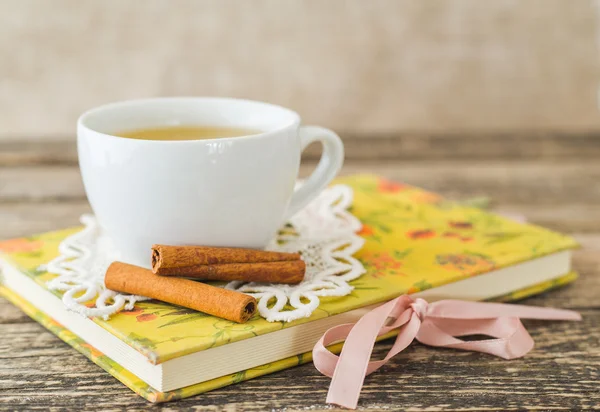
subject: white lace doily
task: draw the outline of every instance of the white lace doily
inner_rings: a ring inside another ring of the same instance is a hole
[[[309,316],[319,305],[321,296],[346,296],[353,288],[347,283],[365,273],[363,265],[352,256],[361,248],[364,242],[356,233],[361,229],[361,222],[347,211],[352,202],[353,189],[344,185],[337,185],[323,191],[313,202],[296,214],[280,232],[267,249],[277,251],[300,252],[307,266],[305,280],[297,285],[290,285],[231,282],[224,287],[253,295],[258,301],[259,314],[269,321],[290,321]],[[119,254],[113,247],[108,237],[102,233],[94,217],[90,215],[82,215],[81,222],[85,225],[81,231],[65,239],[59,246],[60,256],[48,263],[45,268],[48,272],[59,275],[47,283],[50,289],[64,292],[62,300],[67,308],[88,317],[102,317],[106,319],[123,308],[132,309],[136,301],[146,300],[145,297],[118,293],[104,288],[104,275],[110,263],[119,259]],[[89,307],[84,304],[95,299],[95,307]]]

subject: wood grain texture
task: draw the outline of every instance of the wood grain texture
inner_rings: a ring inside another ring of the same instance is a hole
[[[600,179],[600,162],[593,160],[568,160],[558,161],[524,160],[519,162],[451,160],[429,160],[383,161],[379,160],[347,161],[340,174],[372,173],[384,175],[390,178],[438,192],[451,197],[486,195],[491,196],[498,192],[502,193],[504,204],[513,203],[544,205],[564,205],[564,196],[579,196],[569,200],[569,204],[591,205],[600,200],[600,189],[593,184]],[[0,203],[30,202],[42,202],[81,201],[85,200],[85,194],[77,166],[33,166],[0,168]],[[316,164],[310,159],[302,164],[301,174],[306,177]]]
[[[388,364],[383,370],[367,378],[360,403],[361,409],[370,410],[404,408],[408,410],[500,410],[531,408],[545,410],[559,408],[568,410],[600,406],[600,396],[597,392],[598,374],[600,366],[600,314],[594,310],[583,310],[584,321],[580,323],[554,322],[526,322],[527,326],[536,342],[536,349],[522,359],[506,361],[482,354],[430,348],[419,344],[414,344]],[[0,333],[11,345],[0,350],[0,389],[3,394],[0,405],[13,409],[54,406],[77,408],[144,408],[148,404],[78,353],[33,322],[0,324]],[[241,410],[279,410],[327,409],[324,400],[329,379],[320,374],[309,364],[155,408],[170,410],[187,408]],[[391,348],[391,340],[377,345],[375,356],[380,358]]]
[[[582,311],[584,322],[526,322],[537,347],[523,359],[507,361],[480,354],[430,348],[415,343],[379,372],[367,378],[359,406],[363,410],[452,410],[456,411],[523,410],[575,410],[600,408],[600,212],[600,147],[598,138],[557,135],[528,137],[524,134],[507,136],[504,141],[488,138],[480,139],[481,146],[473,145],[473,139],[457,136],[383,138],[367,148],[360,139],[346,141],[350,155],[343,173],[375,173],[432,189],[457,199],[480,195],[489,196],[498,210],[525,214],[531,221],[572,234],[583,246],[574,253],[574,266],[582,277],[570,286],[525,300],[526,304],[570,308]],[[4,300],[0,301],[0,409],[13,410],[35,409],[80,410],[86,409],[145,410],[149,404]],[[71,143],[0,142],[0,239],[75,225],[81,213],[89,211],[79,176]],[[329,379],[322,376],[309,364],[177,402],[151,407],[156,410],[299,411],[332,410],[324,402]],[[388,340],[377,346],[376,356],[381,358],[392,345]],[[302,168],[305,175],[314,166],[309,153],[309,163]]]
[[[376,132],[367,134],[341,130],[336,130],[345,142],[346,160],[393,160],[397,161],[434,159],[439,160],[484,160],[489,159],[511,161],[526,159],[597,159],[600,154],[600,133],[569,133],[535,132],[501,133],[456,133],[452,134],[402,133],[386,133]],[[49,165],[77,165],[76,139],[72,137],[25,138],[5,138],[0,141],[0,166]],[[317,144],[312,144],[304,153],[305,159],[316,159],[321,152]]]
[[[396,161],[374,160],[348,160],[342,172],[343,176],[358,173],[374,173],[429,189],[454,199],[462,199],[474,196],[490,196],[494,207],[507,212],[523,213],[533,222],[556,230],[579,232],[600,232],[600,187],[600,162],[593,159],[576,159],[555,160],[542,158],[537,160],[533,159],[506,161],[494,159],[486,161],[479,160],[437,160],[433,159]],[[76,224],[81,213],[89,211],[79,172],[76,166],[60,165],[0,166],[0,215],[5,222],[0,233],[0,239],[14,237]],[[301,172],[305,177],[314,167],[314,162],[310,160],[301,167]]]

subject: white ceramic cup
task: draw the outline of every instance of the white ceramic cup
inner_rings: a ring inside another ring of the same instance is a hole
[[[342,141],[334,132],[320,127],[300,126],[299,114],[282,107],[248,100],[203,97],[199,98],[162,98],[128,101],[101,106],[85,113],[78,119],[78,155],[85,188],[91,206],[101,226],[108,234],[125,262],[150,268],[151,244],[226,246],[256,248],[264,248],[285,221],[312,200],[335,176],[343,164],[344,153]],[[202,140],[144,140],[116,137],[115,133],[137,129],[178,125],[191,126],[220,126],[259,130],[258,135]],[[294,189],[299,169],[301,151],[314,140],[323,144],[323,154],[316,169],[300,188]]]

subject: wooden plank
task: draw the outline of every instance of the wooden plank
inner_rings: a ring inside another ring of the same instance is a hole
[[[600,231],[600,187],[596,182],[600,181],[600,162],[565,162],[561,163],[526,161],[509,164],[500,161],[490,162],[431,161],[395,163],[393,162],[348,162],[342,174],[352,174],[366,171],[382,175],[394,180],[403,180],[419,186],[425,186],[453,199],[464,199],[473,196],[490,196],[496,209],[508,212],[525,214],[530,221],[557,231],[591,233]],[[78,169],[70,166],[44,166],[40,167],[18,167],[0,168],[0,238],[10,238],[77,224],[79,215],[90,210],[87,204]],[[314,164],[303,165],[303,175],[307,175]]]
[[[457,160],[488,159],[500,159],[511,161],[518,159],[596,159],[600,157],[600,133],[571,133],[567,134],[552,132],[490,133],[462,133],[428,134],[423,133],[381,134],[352,133],[340,131],[340,135],[345,142],[347,160],[432,160],[442,160],[450,158]],[[76,141],[73,136],[65,137],[37,139],[31,138],[0,139],[0,166],[33,165],[77,164]],[[317,159],[321,149],[315,144],[308,148],[305,154],[306,158]]]
[[[85,200],[85,195],[81,176],[78,168],[73,166],[44,166],[42,167],[16,167],[0,168],[0,203],[33,202],[79,200]]]
[[[511,213],[523,215],[527,218],[529,222],[545,227],[549,229],[565,233],[571,233],[576,232],[593,234],[600,231],[600,211],[596,206],[585,204],[575,204],[569,203],[554,205],[533,205],[509,203],[501,203],[499,204],[494,204],[492,210],[502,213]],[[493,203],[499,203],[492,199]]]
[[[600,365],[600,311],[583,311],[583,322],[525,322],[536,343],[536,348],[524,358],[508,361],[482,354],[426,347],[415,343],[383,368],[366,379],[359,406],[367,410],[396,409],[415,410],[500,410],[533,408],[537,410],[594,408],[600,406],[597,375]],[[37,408],[100,409],[144,408],[149,405],[88,360],[35,323],[0,324],[3,344],[0,348],[0,406],[9,409]],[[279,409],[294,410],[330,410],[325,401],[329,379],[319,374],[310,363],[302,366],[169,404],[165,408],[188,408],[262,411]],[[375,357],[381,359],[391,346],[391,341],[376,345]]]
[[[86,200],[77,202],[61,203],[28,203],[0,204],[0,239],[6,239],[23,236],[30,234],[39,233],[79,225],[79,217],[84,213],[89,213],[91,210]]]
[[[76,143],[74,138],[47,138],[43,139],[29,138],[20,138],[16,139],[0,139],[0,166],[46,165],[77,165],[77,156]]]
[[[531,160],[515,162],[497,161],[483,161],[434,160],[430,161],[347,161],[341,174],[373,173],[435,191],[450,197],[478,196],[485,195],[502,202],[541,204],[561,204],[575,200],[581,203],[598,204],[600,200],[600,162],[594,160],[556,162]],[[78,168],[70,166],[56,166],[26,167],[0,167],[0,202],[59,200],[82,200],[85,196]],[[301,166],[301,175],[306,177],[315,166],[315,162],[307,162]]]
[[[0,297],[0,324],[10,323],[11,324],[18,324],[34,322],[31,318],[29,318],[26,314],[6,300]]]

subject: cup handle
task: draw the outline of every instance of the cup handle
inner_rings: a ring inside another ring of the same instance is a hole
[[[285,222],[299,211],[318,195],[332,180],[342,167],[344,159],[344,146],[339,136],[332,131],[328,129],[316,126],[302,126],[299,130],[300,143],[302,152],[311,143],[315,141],[320,141],[323,147],[323,151],[319,162],[316,168],[309,178],[298,188],[294,192],[285,216]]]

